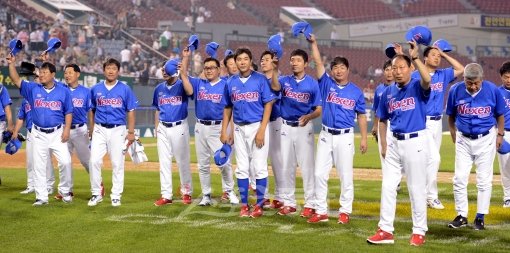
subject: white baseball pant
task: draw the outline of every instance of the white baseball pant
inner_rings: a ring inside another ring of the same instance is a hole
[[[300,126],[293,127],[284,123],[282,126],[281,135],[281,149],[283,166],[282,181],[282,195],[284,206],[296,207],[297,205],[295,196],[296,186],[296,168],[298,165],[301,170],[303,182],[304,203],[304,207],[309,208],[315,208],[315,202],[314,185],[315,181],[314,174],[314,168],[315,164],[313,123],[311,120],[308,124],[302,127]]]
[[[428,135],[430,139],[428,143],[429,143],[429,157],[427,164],[427,200],[433,201],[438,198],[437,176],[438,172],[440,163],[440,150],[442,139],[442,120],[431,120],[429,116],[427,116],[426,125],[426,130],[428,131]]]
[[[35,189],[34,176],[33,150],[33,143],[32,137],[33,139],[31,132],[27,131],[26,142],[26,155],[27,177],[27,188],[34,189]],[[53,160],[49,159],[47,161],[46,171],[47,189],[53,191],[53,186],[55,181],[55,177],[53,168],[52,161]]]
[[[260,126],[260,122],[244,125],[234,125],[234,141],[236,145],[235,151],[236,155],[237,168],[235,172],[237,179],[245,179],[249,178],[250,170],[251,165],[254,171],[253,176],[257,179],[268,178],[267,160],[269,147],[268,146],[269,132],[266,128],[264,140],[265,144],[262,148],[258,148],[255,143],[255,136]]]
[[[470,173],[473,163],[476,165],[476,176],[478,193],[477,196],[477,213],[484,214],[488,214],[492,189],[493,169],[493,164],[496,151],[495,142],[496,144],[496,132],[493,127],[487,135],[474,140],[464,136],[459,132],[456,133],[455,172],[453,180],[453,186],[455,203],[455,207],[458,214],[468,218],[468,198],[467,187]]]
[[[88,135],[88,129],[86,125],[81,126],[83,127],[78,127],[70,130],[70,135],[68,143],[68,149],[72,158],[73,150],[77,150],[76,151],[77,156],[80,162],[84,167],[88,174],[89,173],[90,151],[90,141]],[[71,192],[73,187],[73,183],[71,186]]]
[[[211,194],[211,184],[210,161],[215,152],[220,149],[223,145],[220,140],[221,128],[221,124],[217,125],[205,125],[198,122],[195,125],[195,144],[198,163],[199,176],[203,195]],[[222,177],[222,191],[232,191],[234,187],[233,172],[231,164],[231,159],[229,159],[225,165],[219,167]]]
[[[108,153],[111,161],[112,171],[112,180],[111,199],[120,199],[123,192],[124,182],[124,171],[125,155],[124,148],[127,129],[125,125],[118,126],[113,128],[107,128],[97,124],[95,124],[91,142],[90,165],[89,172],[91,183],[91,189],[92,195],[101,196],[101,191],[102,175],[101,171],[103,163],[103,157]]]
[[[401,180],[403,170],[407,177],[407,184],[411,203],[413,227],[413,234],[425,235],[427,229],[426,178],[426,168],[427,164],[429,144],[428,145],[429,138],[425,129],[417,132],[417,137],[400,140],[392,136],[387,144],[387,148],[385,162],[385,167],[382,171],[383,174],[381,194],[381,204],[379,228],[388,232],[393,233],[394,229],[393,223],[395,218],[397,194],[396,189]]]
[[[33,145],[32,149],[33,153],[35,193],[36,193],[36,199],[39,199],[43,201],[48,201],[47,176],[47,164],[49,159],[51,159],[51,154],[52,152],[55,156],[59,165],[59,177],[58,192],[62,195],[67,195],[69,192],[72,184],[71,167],[71,157],[68,150],[67,143],[63,143],[61,140],[63,130],[63,126],[62,126],[51,133],[40,132],[34,125],[31,136],[33,140]]]
[[[281,143],[281,138],[282,120],[280,117],[275,120],[268,123],[269,138],[268,143],[269,146],[268,155],[271,161],[271,167],[273,172],[274,178],[274,199],[280,201],[282,200],[281,192],[283,176],[282,170],[283,170],[282,156]],[[265,198],[269,200],[268,191],[269,187],[266,187]]]
[[[190,154],[189,141],[190,137],[189,132],[189,127],[186,119],[184,119],[182,124],[171,127],[166,127],[160,122],[157,131],[157,139],[158,155],[160,163],[160,172],[161,192],[162,198],[169,199],[173,199],[172,168],[172,159],[174,156],[179,169],[180,181],[180,189],[181,195],[191,195],[193,190],[190,166]]]
[[[336,168],[341,185],[341,191],[339,201],[341,206],[339,212],[348,214],[352,213],[352,204],[354,196],[353,171],[353,159],[355,151],[353,128],[349,128],[349,133],[335,135],[323,130],[320,133],[317,148],[317,153],[315,163],[315,185],[316,207],[316,213],[322,215],[328,213],[328,206],[327,199],[329,174],[334,164]]]
[[[385,166],[385,159],[382,155],[382,144],[380,140],[380,131],[377,131],[377,137],[378,141],[377,146],[378,144],[379,155],[381,163],[381,169],[384,170]],[[387,121],[387,125],[386,140],[387,143],[390,143],[392,137],[392,133],[390,127],[390,121]]]
[[[510,199],[510,153],[506,154],[503,155],[498,153],[498,159],[501,176],[501,180],[503,189],[503,201]],[[510,142],[510,131],[505,130],[505,134],[504,139],[505,141]]]

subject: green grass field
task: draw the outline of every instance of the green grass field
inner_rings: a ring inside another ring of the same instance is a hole
[[[70,205],[50,198],[50,204],[42,207],[31,207],[35,196],[18,194],[26,185],[26,175],[24,169],[1,169],[0,204],[0,252],[257,252],[461,252],[510,252],[510,210],[501,208],[502,190],[500,185],[493,186],[491,213],[486,217],[486,231],[475,231],[469,227],[456,230],[448,229],[445,225],[455,217],[452,188],[451,184],[439,184],[440,198],[446,206],[445,210],[429,210],[428,215],[429,230],[425,247],[417,249],[408,245],[412,225],[408,193],[405,186],[398,196],[397,219],[395,225],[396,245],[380,246],[367,245],[365,239],[376,231],[378,220],[381,182],[356,180],[354,206],[350,224],[340,225],[336,223],[339,192],[339,179],[330,180],[329,196],[330,204],[330,223],[307,224],[306,220],[297,216],[283,217],[275,215],[276,211],[266,211],[263,217],[258,219],[238,218],[239,207],[220,203],[210,207],[200,207],[195,204],[186,206],[176,200],[172,205],[156,207],[152,204],[159,196],[160,188],[159,173],[155,171],[130,171],[125,173],[125,187],[121,207],[115,208],[110,205],[108,193],[104,202],[95,207],[88,207],[87,202],[90,195],[90,185],[88,175],[81,167],[74,170],[75,180],[75,199]],[[378,167],[377,152],[372,142],[369,153],[364,156],[356,155],[356,167]],[[469,185],[470,203],[469,223],[473,221],[476,210],[476,186]],[[213,196],[217,200],[221,192],[220,174],[213,174]],[[194,199],[200,196],[198,175],[193,174]],[[106,189],[111,188],[111,171],[105,170],[103,174]],[[149,146],[146,150],[152,162],[157,155]],[[178,173],[173,173],[174,193],[179,183]],[[302,183],[298,180],[296,193],[302,200]],[[143,139],[144,143],[151,144],[151,139]],[[448,156],[453,159],[453,152]],[[274,189],[271,181],[270,190]]]

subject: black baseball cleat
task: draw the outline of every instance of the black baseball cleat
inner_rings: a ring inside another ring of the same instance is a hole
[[[484,224],[484,220],[480,218],[475,218],[474,223],[474,230],[483,230],[485,229]]]
[[[460,215],[458,215],[453,221],[448,224],[448,227],[453,228],[458,228],[467,226],[468,222],[467,223],[467,218]]]

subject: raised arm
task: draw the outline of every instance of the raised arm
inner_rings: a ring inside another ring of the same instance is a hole
[[[448,61],[452,66],[454,70],[454,76],[457,77],[462,74],[463,74],[464,70],[464,65],[463,65],[458,61],[454,58],[450,56],[444,52],[439,49],[438,50],[440,53],[441,57],[442,57]]]
[[[280,91],[281,89],[281,85],[279,82],[278,72],[279,60],[275,57],[273,57],[273,74],[271,80],[271,89],[275,91]]]
[[[20,78],[15,66],[16,62],[16,59],[14,55],[10,54],[6,59],[8,63],[9,67],[9,75],[13,83],[19,88],[21,88],[21,78]]]
[[[312,58],[316,64],[316,69],[317,79],[318,79],[324,75],[325,71],[324,63],[323,63],[317,43],[316,38],[314,34],[312,34],[309,40],[308,40],[310,44],[311,48],[311,52]]]
[[[429,90],[430,86],[431,78],[424,63],[420,60],[418,50],[419,49],[417,44],[414,40],[409,42],[410,45],[409,54],[413,63],[418,71],[419,71],[421,78],[421,86],[423,90]]]
[[[189,49],[185,48],[182,52],[182,59],[180,69],[180,77],[183,83],[183,87],[187,95],[189,96],[193,95],[193,88],[188,76],[188,72],[189,60],[190,53]]]

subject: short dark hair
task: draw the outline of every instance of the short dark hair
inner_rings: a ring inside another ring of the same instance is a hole
[[[227,56],[223,59],[223,62],[224,66],[227,66],[227,63],[229,59],[234,59],[235,62],[234,56],[235,55],[231,54]]]
[[[502,76],[507,73],[510,73],[510,61],[505,61],[507,62],[504,62],[501,66],[499,70],[500,76]]]
[[[431,50],[436,49],[436,50],[438,49],[433,47],[427,46],[424,51],[423,53],[423,57],[428,57],[429,54]]]
[[[119,70],[121,65],[119,61],[113,58],[108,58],[103,64],[103,70],[105,70],[106,66],[112,65],[116,65]]]
[[[252,62],[252,66],[251,66],[254,71],[258,71],[258,65],[256,63]]]
[[[219,67],[220,67],[220,62],[215,58],[209,57],[205,59],[204,60],[203,62],[205,66],[205,63],[213,61],[214,63],[215,61],[216,66]]]
[[[260,57],[260,60],[262,60],[262,58],[266,55],[271,55],[271,59],[272,58],[276,55],[274,53],[268,50],[264,50],[266,51],[263,51]]]
[[[43,62],[40,68],[41,69],[48,69],[51,73],[55,73],[56,72],[56,68],[55,65],[49,62]]]
[[[384,62],[383,66],[383,70],[389,67],[391,67],[392,63],[392,60],[388,60]]]
[[[237,48],[234,55],[234,59],[237,60],[237,57],[242,54],[244,53],[248,55],[251,61],[253,59],[252,55],[252,51],[251,53],[250,49],[243,47],[239,47],[241,48]]]
[[[336,56],[333,60],[330,65],[331,70],[332,70],[334,66],[342,64],[345,65],[349,70],[349,63],[348,59],[342,56]]]
[[[301,56],[306,64],[307,61],[308,63],[308,55],[305,50],[300,49],[296,49],[292,51],[290,57],[297,56]],[[348,68],[348,65],[347,66]]]
[[[393,64],[394,60],[399,59],[404,59],[406,62],[408,67],[411,67],[411,59],[406,55],[397,55],[399,54],[395,55],[391,61],[392,61]]]
[[[67,64],[64,68],[65,71],[68,68],[74,68],[72,69],[76,72],[81,72],[81,71],[78,65],[74,63],[70,63],[72,64]]]

